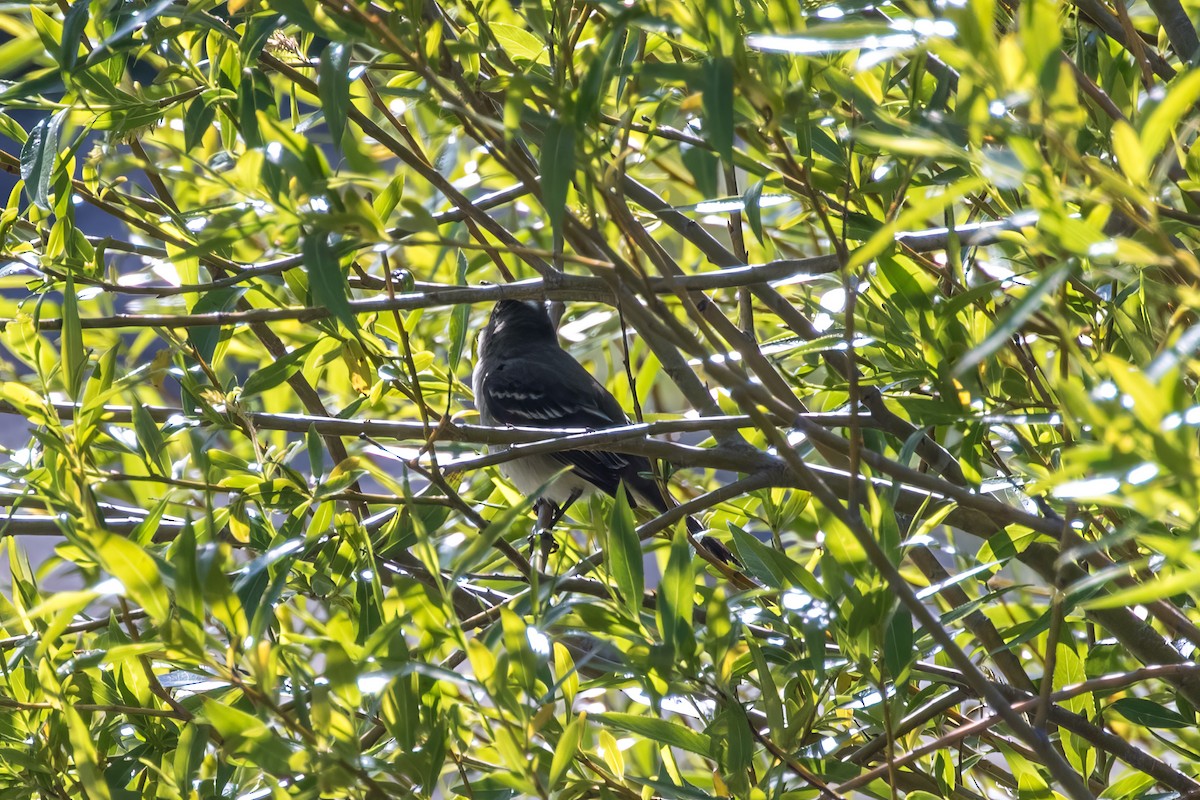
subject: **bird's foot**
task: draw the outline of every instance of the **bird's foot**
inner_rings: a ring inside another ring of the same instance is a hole
[[[562,509],[550,501],[540,498],[535,504],[537,519],[534,530],[528,538],[531,554],[540,550],[544,558],[558,550],[559,546],[552,533],[554,527],[563,514]]]

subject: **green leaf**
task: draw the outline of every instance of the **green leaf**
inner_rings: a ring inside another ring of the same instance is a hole
[[[61,45],[59,55],[59,62],[65,71],[69,72],[73,70],[78,61],[80,47],[90,12],[90,0],[78,0],[69,8],[64,16]]]
[[[619,729],[645,737],[661,745],[667,745],[704,756],[708,756],[711,749],[711,741],[709,736],[668,720],[640,715],[614,712],[595,715],[594,719]]]
[[[467,334],[470,312],[470,306],[465,304],[455,305],[451,312],[449,329],[450,337],[450,356],[448,372],[452,375],[456,373],[464,351],[466,347]],[[456,281],[458,285],[465,285],[468,267],[468,263],[465,255],[460,248],[456,257]]]
[[[516,672],[516,676],[528,691],[533,688],[539,661],[532,650],[529,638],[529,627],[521,617],[506,608],[501,608],[500,618],[505,651],[509,659],[510,668]]]
[[[1150,159],[1159,156],[1184,116],[1192,111],[1200,97],[1200,70],[1191,69],[1180,74],[1169,84],[1165,98],[1152,109],[1148,115],[1142,116],[1139,135],[1142,150]]]
[[[681,160],[691,175],[695,183],[696,191],[704,198],[711,198],[718,195],[718,177],[721,163],[719,157],[705,147],[686,145],[681,148]]]
[[[578,759],[578,752],[584,730],[586,717],[585,713],[579,713],[564,729],[554,750],[550,768],[548,785],[551,791],[555,790],[569,768]]]
[[[743,200],[744,211],[747,222],[756,238],[761,244],[765,244],[763,233],[761,214],[761,202],[762,194],[765,184],[765,178],[754,183],[746,190]]]
[[[246,70],[242,75],[237,87],[238,97],[236,106],[239,131],[248,148],[256,149],[264,147],[264,141],[259,122],[258,111],[267,109],[258,105],[260,99],[257,76],[254,71]]]
[[[1128,123],[1122,120],[1118,120],[1113,123],[1112,134],[1113,151],[1122,170],[1133,184],[1141,186],[1146,183],[1149,172],[1149,155],[1144,151],[1134,130]]]
[[[1042,275],[1039,279],[998,323],[995,328],[984,341],[967,352],[954,367],[951,373],[953,377],[960,377],[1008,343],[1011,338],[1031,316],[1042,308],[1044,298],[1058,289],[1066,280],[1075,266],[1069,261],[1058,265]]]
[[[358,324],[349,303],[349,288],[346,277],[326,235],[321,233],[311,233],[304,238],[303,253],[313,300],[317,306],[324,306],[351,332],[358,331]]]
[[[34,97],[44,92],[59,92],[63,90],[61,75],[57,70],[48,70],[32,78],[9,85],[0,92],[0,103],[8,103],[14,100],[23,99]]]
[[[86,356],[83,344],[81,323],[78,311],[78,304],[73,275],[68,273],[64,290],[62,344],[64,379],[69,397],[73,400],[78,400],[86,363]]]
[[[1057,691],[1069,686],[1081,684],[1087,680],[1087,676],[1084,663],[1073,647],[1061,642],[1057,645],[1054,669],[1053,684],[1053,689]],[[1060,702],[1062,706],[1073,713],[1086,714],[1090,702],[1088,696],[1080,695]]]
[[[334,146],[340,150],[340,144],[346,127],[348,110],[350,103],[350,81],[349,74],[352,45],[334,42],[329,44],[321,54],[318,72],[318,93]]]
[[[220,735],[226,748],[251,758],[256,767],[271,772],[275,771],[286,772],[293,749],[290,742],[268,727],[263,720],[206,696],[203,700],[203,717]]]
[[[254,372],[249,376],[242,388],[242,398],[250,397],[275,387],[286,381],[302,368],[305,359],[315,346],[316,340],[308,344],[293,350],[281,358]]]
[[[584,78],[579,87],[577,106],[578,123],[585,124],[594,120],[601,106],[607,82],[608,68],[617,45],[625,40],[625,28],[623,23],[618,20],[614,28],[607,33],[600,53],[592,59]]]
[[[474,568],[485,553],[493,547],[496,541],[510,529],[516,520],[523,516],[532,505],[534,497],[528,497],[521,502],[508,507],[489,522],[487,526],[472,537],[466,547],[454,560],[453,582],[457,583],[465,573]]]
[[[400,172],[389,181],[383,191],[379,193],[373,204],[373,208],[381,221],[385,224],[390,216],[402,199],[404,188],[404,173]]]
[[[635,620],[640,618],[644,587],[644,568],[641,542],[637,535],[634,517],[625,490],[617,491],[609,519],[607,549],[607,561],[611,573],[627,609]]]
[[[543,205],[550,223],[556,243],[561,242],[569,188],[575,172],[575,128],[559,119],[554,119],[546,128],[539,165],[542,178],[541,186]]]
[[[884,663],[890,676],[894,679],[899,678],[907,667],[915,660],[917,653],[914,645],[913,624],[911,613],[904,606],[896,608],[890,619],[884,635]]]
[[[765,708],[768,725],[772,731],[783,731],[785,718],[783,705],[768,663],[758,643],[752,637],[748,637],[744,640],[750,651],[755,670],[757,672],[760,698]]]
[[[1122,698],[1111,704],[1109,708],[1116,711],[1131,722],[1149,728],[1188,728],[1194,726],[1191,722],[1176,712],[1148,699],[1142,698]]]
[[[188,107],[184,120],[185,150],[190,152],[199,146],[204,136],[211,128],[216,116],[216,106],[208,101],[201,95],[192,100]]]
[[[691,548],[685,536],[677,535],[672,539],[671,547],[660,587],[657,610],[659,628],[664,644],[681,657],[688,657],[695,651],[696,643],[692,627],[695,585]]]
[[[737,794],[741,795],[746,787],[746,772],[751,767],[754,745],[748,719],[744,709],[740,703],[732,701],[714,723],[714,727],[723,728],[725,733],[725,748],[724,771],[730,783],[737,788]]]
[[[122,584],[128,596],[145,610],[158,625],[164,623],[170,612],[170,605],[158,563],[142,548],[121,536],[113,534],[104,534],[94,547],[96,559],[106,571]]]
[[[1153,786],[1155,781],[1153,777],[1141,772],[1132,772],[1107,785],[1099,795],[1100,800],[1131,800],[1138,797],[1143,797],[1146,790]]]
[[[191,309],[191,313],[223,313],[233,310],[246,290],[237,286],[211,290],[203,293]],[[222,339],[228,337],[227,329],[217,326],[199,326],[188,329],[188,338],[200,358],[209,363],[213,361],[218,345]]]
[[[322,440],[315,423],[311,423],[306,433],[306,446],[311,474],[315,478],[320,479],[324,470],[324,448]]]
[[[173,769],[173,777],[182,785],[191,785],[203,762],[211,731],[206,725],[186,725],[181,728],[172,763]]]
[[[14,120],[8,114],[0,113],[0,136],[5,136],[22,145],[28,140],[28,133]]]
[[[20,159],[20,174],[31,202],[43,210],[50,210],[49,191],[58,156],[58,145],[60,133],[68,111],[64,110],[53,115],[45,117],[35,125],[21,150]]]
[[[0,75],[17,75],[27,73],[30,63],[44,52],[44,47],[38,37],[30,36],[18,36],[0,44]],[[26,89],[31,89],[39,83],[48,79],[56,82],[61,80],[61,73],[57,70],[51,70],[40,79],[23,84]],[[23,130],[19,137],[10,136],[14,141],[23,142],[25,137]]]
[[[788,555],[764,544],[740,527],[730,523],[729,528],[733,537],[736,552],[752,575],[771,588],[784,588],[788,585],[801,588],[813,598],[824,598],[826,593],[813,575],[800,564],[791,559]]]
[[[709,142],[726,165],[732,165],[733,159],[734,122],[733,84],[734,80],[734,65],[730,58],[718,57],[707,60],[704,64],[702,98],[705,115],[703,126]]]
[[[158,467],[162,474],[169,474],[169,460],[164,440],[160,429],[143,403],[137,401],[136,395],[131,407],[134,427],[140,449],[147,463]]]
[[[85,60],[85,66],[95,65],[110,57],[138,31],[142,29],[150,22],[177,4],[174,0],[157,0],[142,8],[138,8],[134,13],[124,13],[118,26],[94,48]]]
[[[78,711],[66,703],[61,710],[67,723],[67,733],[82,796],[96,800],[109,800],[111,796],[108,784],[100,767],[95,738]]]
[[[1124,608],[1149,603],[1184,592],[1193,592],[1200,583],[1200,569],[1183,569],[1167,574],[1160,574],[1144,583],[1140,583],[1089,599],[1081,603],[1081,607],[1087,609]]]

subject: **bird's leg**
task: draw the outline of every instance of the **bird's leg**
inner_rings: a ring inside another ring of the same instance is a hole
[[[532,555],[535,544],[539,541],[544,544],[547,540],[553,543],[553,538],[550,532],[553,527],[558,511],[557,506],[552,502],[544,498],[538,498],[533,505],[536,511],[536,521],[534,530],[528,539]],[[546,556],[543,555],[543,562]],[[554,551],[550,550],[546,553]]]
[[[548,527],[553,528],[565,515],[574,502],[578,500],[582,495],[583,490],[579,488],[575,488],[570,494],[561,506],[557,507],[553,518]]]
[[[558,550],[558,544],[553,537],[553,529],[573,504],[582,494],[582,489],[574,489],[561,505],[556,505],[551,501],[541,498],[534,504],[537,509],[537,522],[535,531],[538,535],[542,548],[543,562],[547,560],[549,555]],[[533,536],[529,544],[533,544]]]

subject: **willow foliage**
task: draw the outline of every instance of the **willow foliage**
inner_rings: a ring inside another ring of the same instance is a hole
[[[802,798],[1167,797],[1200,791],[1200,687],[1198,394],[1200,165],[1192,149],[1200,119],[1194,3],[1053,0],[810,4],[745,0],[82,0],[0,6],[0,162],[7,202],[0,214],[0,400],[5,405],[2,539],[11,580],[0,601],[0,798]],[[598,432],[480,429],[469,396],[474,337],[498,298],[553,300],[564,342],[645,426]],[[739,557],[733,567],[696,554],[681,525],[599,497],[576,505],[554,532],[558,550],[529,546],[535,513],[497,471],[513,443],[535,448],[604,447],[658,458],[674,495]]]

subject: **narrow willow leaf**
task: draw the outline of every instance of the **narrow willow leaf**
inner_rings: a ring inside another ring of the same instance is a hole
[[[885,665],[891,678],[898,679],[917,656],[914,644],[913,625],[911,613],[902,606],[895,610],[885,630],[883,652]]]
[[[842,23],[823,24],[807,33],[793,34],[755,33],[746,37],[746,45],[751,48],[764,51],[808,55],[840,53],[855,50],[903,49],[914,47],[925,36],[953,36],[955,32],[953,24],[929,26],[919,33],[911,29],[905,30],[903,26],[871,21],[853,21]]]
[[[583,81],[580,85],[578,92],[577,112],[581,122],[590,122],[594,120],[601,104],[607,83],[608,66],[619,43],[623,43],[625,38],[624,24],[618,20],[617,25],[607,33],[600,54],[593,58]]]
[[[549,788],[553,791],[564,776],[569,768],[576,760],[578,756],[578,749],[582,739],[586,715],[582,712],[566,726],[555,747],[549,774]]]
[[[350,102],[350,83],[349,74],[352,45],[335,42],[328,45],[321,54],[318,72],[318,91],[325,117],[334,146],[340,149],[340,144],[345,130]]]
[[[1067,644],[1061,642],[1057,645],[1053,681],[1053,690],[1058,691],[1070,686],[1079,685],[1088,679],[1084,663],[1074,648]],[[1082,695],[1061,701],[1061,705],[1071,712],[1085,715],[1091,702],[1088,696]]]
[[[69,704],[63,704],[61,712],[67,723],[67,732],[72,752],[80,795],[97,800],[109,800],[112,796],[109,790],[109,786],[100,767],[95,738],[78,712]]]
[[[609,517],[607,562],[614,580],[627,608],[634,619],[639,619],[644,589],[644,566],[640,539],[637,535],[633,512],[629,504],[625,491],[618,491]]]
[[[696,642],[692,625],[694,606],[695,581],[690,544],[685,536],[677,535],[673,538],[659,593],[658,614],[659,627],[665,645],[672,648],[677,655],[687,658],[695,651]]]
[[[324,471],[324,449],[321,437],[314,423],[311,423],[306,434],[306,446],[312,478],[319,481]]]
[[[88,19],[90,4],[89,0],[78,0],[69,8],[64,16],[61,44],[59,55],[59,62],[67,72],[72,71],[78,62],[79,51]]]
[[[30,98],[46,92],[63,91],[62,78],[58,71],[48,70],[43,73],[27,80],[18,82],[4,88],[0,93],[0,103],[10,103],[15,100]]]
[[[290,378],[302,368],[305,359],[316,345],[315,341],[289,352],[281,358],[271,362],[264,367],[254,372],[247,378],[242,390],[242,397],[249,397],[274,388]]]
[[[220,313],[232,311],[246,290],[242,287],[228,287],[211,290],[201,294],[194,306],[190,309],[190,313]],[[222,338],[228,336],[226,329],[214,325],[193,327],[188,330],[188,338],[200,358],[207,362],[212,362],[218,345]]]
[[[725,768],[730,784],[737,786],[746,784],[746,772],[750,768],[754,745],[748,719],[743,707],[740,703],[732,702],[722,716],[727,734]],[[745,794],[739,790],[738,794]]]
[[[259,109],[258,103],[260,99],[256,75],[247,69],[238,85],[238,97],[236,106],[239,129],[247,147],[253,149],[262,148],[265,144],[260,126],[258,113]]]
[[[358,325],[349,302],[349,286],[339,261],[325,234],[316,231],[304,237],[303,252],[313,301],[316,305],[325,307],[352,332],[357,331]]]
[[[761,208],[760,204],[765,183],[765,179],[761,179],[750,186],[744,194],[743,203],[746,220],[759,243],[764,243]]]
[[[1183,728],[1192,727],[1192,723],[1176,712],[1149,699],[1128,697],[1116,701],[1108,707],[1116,711],[1131,722],[1150,728]]]
[[[688,170],[694,180],[696,189],[700,196],[711,199],[719,194],[718,176],[720,169],[720,158],[707,148],[687,145],[681,148],[681,161]]]
[[[1131,182],[1141,187],[1146,183],[1149,171],[1148,154],[1144,151],[1135,131],[1128,123],[1118,119],[1113,125],[1112,132],[1112,141],[1114,154],[1122,171]]]
[[[769,665],[758,644],[753,638],[747,637],[745,641],[749,649],[758,678],[760,701],[763,704],[770,729],[774,731],[780,731],[784,729],[784,709],[772,674]]]
[[[633,714],[615,712],[595,715],[595,719],[604,724],[632,733],[647,737],[661,745],[667,745],[704,756],[708,756],[711,749],[711,740],[709,736],[668,720]]]
[[[210,729],[203,725],[186,725],[181,728],[172,763],[173,767],[173,777],[181,785],[191,786],[204,760],[205,752],[209,743]]]
[[[211,128],[216,116],[216,106],[206,101],[202,95],[192,100],[185,115],[184,124],[185,150],[190,151],[199,146],[204,136]]]
[[[96,558],[106,571],[121,583],[129,597],[144,609],[156,623],[164,623],[170,612],[169,600],[158,564],[149,554],[135,543],[115,534],[105,534],[95,546]]]
[[[1183,116],[1191,111],[1200,98],[1200,71],[1190,69],[1172,80],[1165,98],[1147,115],[1141,117],[1142,122],[1139,136],[1142,152],[1149,158],[1156,158],[1165,146],[1172,132],[1176,130],[1179,123]]]
[[[973,368],[1005,345],[1010,339],[1031,316],[1042,308],[1042,299],[1057,290],[1066,280],[1074,266],[1069,262],[1065,262],[1052,269],[1042,276],[998,323],[992,333],[981,343],[967,352],[951,372],[953,377],[961,376]]]
[[[1200,584],[1200,570],[1192,569],[1184,569],[1169,574],[1157,576],[1143,583],[1136,584],[1086,601],[1081,605],[1087,609],[1122,608],[1149,603],[1181,593],[1194,591]]]
[[[1099,796],[1102,800],[1128,800],[1145,796],[1145,792],[1154,784],[1154,778],[1141,772],[1133,772],[1106,786]]]
[[[561,242],[563,221],[565,216],[568,192],[575,171],[575,128],[562,120],[556,119],[551,121],[546,130],[539,164],[542,177],[541,185],[543,204],[551,225],[556,242]]]
[[[86,66],[96,65],[112,56],[117,49],[152,20],[177,4],[174,0],[157,0],[145,7],[124,15],[119,25],[93,49],[84,62]]]
[[[52,177],[57,162],[59,137],[67,112],[65,110],[42,119],[35,125],[21,150],[20,159],[20,174],[31,202],[44,210],[50,210],[49,194]]]
[[[703,127],[710,143],[726,165],[732,165],[732,158],[734,134],[734,97],[733,92],[734,68],[731,58],[717,57],[709,60],[704,64],[702,97],[705,116]]]
[[[451,375],[455,374],[466,346],[470,309],[470,305],[461,304],[454,307],[451,313],[449,329],[450,339],[450,362],[448,371]],[[456,258],[456,281],[458,285],[465,285],[468,268],[469,264],[464,253],[459,249]]]
[[[62,340],[63,376],[69,397],[73,400],[78,400],[86,362],[86,355],[84,350],[77,298],[73,276],[68,272],[64,294]]]
[[[135,433],[137,437],[138,445],[148,465],[156,466],[162,474],[169,474],[169,461],[166,450],[166,445],[159,427],[143,403],[137,402],[136,395],[131,407]]]

